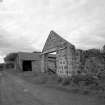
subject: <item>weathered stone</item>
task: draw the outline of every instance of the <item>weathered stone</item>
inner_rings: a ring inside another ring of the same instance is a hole
[[[56,33],[53,31],[51,31],[49,36],[46,42],[42,52],[42,59],[41,63],[43,64],[41,64],[42,68],[41,66],[42,71],[46,71],[46,66],[48,70],[48,63],[45,61],[49,61],[45,59],[49,59],[44,56],[50,54],[48,53],[56,52],[56,72],[58,75],[58,76],[62,77],[66,77],[71,76],[74,72],[75,74],[74,70],[75,72],[74,68],[75,70],[75,46],[74,46],[70,43],[61,37]]]

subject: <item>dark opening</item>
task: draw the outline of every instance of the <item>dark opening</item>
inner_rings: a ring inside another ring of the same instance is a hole
[[[32,71],[32,65],[31,61],[26,60],[28,61],[23,61],[23,71]]]

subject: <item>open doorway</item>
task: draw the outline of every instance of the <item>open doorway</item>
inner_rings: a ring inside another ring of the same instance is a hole
[[[49,53],[48,56],[48,72],[51,72],[56,73],[56,52],[52,52],[54,53]]]
[[[23,68],[23,71],[32,71],[32,61],[28,60],[24,60],[26,61],[23,61],[23,66],[22,64]]]

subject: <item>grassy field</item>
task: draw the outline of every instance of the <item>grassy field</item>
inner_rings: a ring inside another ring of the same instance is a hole
[[[11,71],[7,71],[7,72],[16,76],[30,83],[37,85],[42,86],[53,89],[63,92],[67,93],[71,93],[75,94],[88,96],[91,97],[89,96],[97,97],[100,101],[100,103],[104,103],[103,105],[105,104],[105,91],[103,91],[98,89],[92,88],[95,86],[90,85],[92,86],[79,86],[75,84],[71,84],[71,83],[64,85],[62,80],[61,82],[58,77],[56,76],[58,75],[53,74],[43,73],[27,72],[17,72],[13,70],[9,70]]]
[[[43,85],[48,87],[57,89],[62,91],[69,92],[77,93],[87,95],[98,95],[104,97],[105,97],[105,91],[99,89],[99,86],[98,88],[92,84],[93,85],[88,86],[78,85],[70,83],[64,83],[64,81],[59,80],[59,79],[56,74],[40,73],[32,72],[28,71],[30,72],[17,72],[13,70],[12,70],[8,71],[8,72],[20,77],[21,78],[31,83],[35,84],[39,85],[37,84]]]

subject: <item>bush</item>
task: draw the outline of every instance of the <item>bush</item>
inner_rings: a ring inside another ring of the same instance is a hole
[[[82,94],[87,95],[91,92],[88,90],[83,90]]]
[[[96,77],[95,79],[93,75],[89,74],[84,75],[78,74],[80,75],[73,76],[72,79],[73,83],[78,85],[83,85],[87,86],[91,84],[93,84],[97,85],[97,81]],[[83,84],[81,84],[81,83],[82,83]]]

